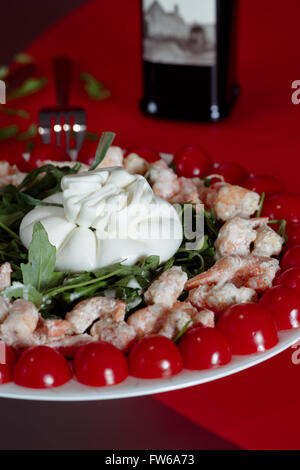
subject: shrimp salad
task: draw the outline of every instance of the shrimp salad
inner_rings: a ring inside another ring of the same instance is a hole
[[[118,240],[114,240],[112,263],[107,264],[108,255],[94,261],[90,254],[91,238],[98,236],[100,220],[95,205],[88,205],[89,215],[83,229],[78,221],[86,207],[87,193],[85,189],[78,209],[80,179],[88,175],[88,165],[78,163],[49,161],[27,173],[23,173],[5,161],[0,162],[0,340],[5,346],[7,362],[0,364],[0,383],[11,380],[22,386],[42,388],[61,385],[73,376],[68,361],[73,360],[73,370],[77,380],[87,385],[100,386],[118,384],[130,374],[140,378],[170,377],[184,369],[199,369],[220,366],[230,361],[232,354],[245,354],[262,351],[276,345],[278,325],[276,314],[262,300],[272,287],[279,274],[281,252],[286,240],[283,221],[275,221],[262,214],[264,196],[239,184],[231,184],[211,166],[204,175],[198,171],[187,175],[161,158],[148,162],[139,151],[124,155],[119,147],[110,146],[108,151],[104,146],[105,151],[93,165],[93,173],[102,170],[111,178],[110,169],[119,169],[118,177],[135,184],[145,180],[150,189],[146,196],[157,203],[158,211],[165,214],[162,204],[183,209],[187,203],[192,206],[192,217],[199,217],[199,207],[203,207],[204,233],[201,244],[191,249],[186,247],[184,230],[178,243],[168,247],[151,245],[147,251],[134,250],[139,243],[123,245],[118,252]],[[62,255],[61,245],[67,245],[59,240],[65,230],[81,232],[80,243],[69,242],[68,251]],[[67,202],[62,187],[74,180],[77,185]],[[67,204],[76,214],[77,219],[61,220]],[[122,180],[117,192],[108,194],[118,203],[125,185]],[[111,186],[108,179],[106,194]],[[295,319],[292,327],[299,326]]]

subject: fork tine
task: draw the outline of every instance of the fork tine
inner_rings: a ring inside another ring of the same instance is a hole
[[[41,136],[43,143],[48,144],[52,143],[51,142],[51,118],[49,114],[44,112],[45,111],[41,111],[39,114],[39,133]]]
[[[71,130],[70,121],[70,117],[68,113],[66,113],[64,117],[64,124],[63,128],[65,132],[66,148],[66,150],[69,154],[70,150],[70,144]]]
[[[61,123],[61,116],[59,113],[55,113],[55,119],[56,123],[54,126],[54,130],[56,133],[56,144],[59,148],[61,145],[61,132],[62,128]]]

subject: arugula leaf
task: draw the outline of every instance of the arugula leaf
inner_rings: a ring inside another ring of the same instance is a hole
[[[16,125],[11,125],[4,127],[0,128],[0,141],[2,141],[13,137],[18,133],[19,127]]]
[[[50,287],[59,284],[64,279],[64,272],[54,272],[56,260],[56,247],[50,244],[47,233],[40,221],[34,224],[32,239],[29,247],[28,256],[28,264],[21,264],[21,268],[23,276],[23,280],[24,284],[33,286],[37,291],[42,292]]]
[[[263,206],[265,198],[265,193],[264,191],[261,195],[258,208],[256,213],[255,216],[257,218],[261,216]]]
[[[37,307],[41,306],[43,302],[43,298],[42,294],[35,289],[32,285],[25,285],[19,282],[13,282],[12,286],[9,287],[2,291],[0,295],[5,296],[11,298],[23,298],[34,303]]]
[[[40,78],[32,77],[24,81],[19,87],[12,91],[7,95],[7,101],[8,101],[26,96],[39,91],[41,89],[45,87],[47,83],[47,78],[43,77]]]
[[[0,66],[0,79],[2,79],[6,78],[9,72],[9,68],[6,66]]]
[[[112,132],[103,132],[99,141],[98,146],[96,152],[94,161],[89,169],[89,172],[93,170],[101,163],[104,158],[106,154],[108,149],[112,143],[114,139],[116,134]]]
[[[24,119],[29,119],[29,117],[30,117],[28,112],[22,109],[21,110],[12,108],[2,105],[0,105],[0,112],[7,115],[12,116],[20,117]],[[1,75],[0,77],[1,79]]]
[[[84,82],[85,82],[84,87],[84,89],[90,98],[96,100],[100,100],[107,99],[110,95],[110,90],[106,89],[103,83],[98,81],[95,77],[88,73],[82,73],[80,76],[80,80]]]
[[[37,129],[37,125],[35,124],[31,124],[27,130],[21,133],[16,136],[16,140],[20,141],[25,140],[32,138],[36,136],[38,132]]]
[[[26,64],[31,63],[35,61],[34,57],[26,53],[22,52],[17,54],[13,57],[13,61],[20,64]]]

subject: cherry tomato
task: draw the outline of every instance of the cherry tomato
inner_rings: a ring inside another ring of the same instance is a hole
[[[153,378],[170,377],[179,373],[182,369],[182,360],[178,349],[174,343],[166,337],[158,335],[151,335],[142,339],[135,344],[131,350],[129,356],[129,373],[135,377],[148,379],[149,378]]]
[[[38,346],[27,350],[20,356],[16,364],[14,372],[14,379],[17,384],[24,387],[33,388],[48,388],[57,387],[67,382],[71,379],[72,375],[70,368],[65,358],[56,350],[47,346]]]
[[[0,363],[0,384],[3,384],[9,382],[13,380],[13,368],[16,360],[16,356],[14,350],[10,347],[6,345],[5,346],[5,363],[3,364]]]
[[[221,332],[215,328],[207,328],[199,326],[189,329],[181,339],[178,346],[182,357],[184,369],[197,370],[208,369],[220,366],[230,362],[231,358],[231,352],[228,342]]]
[[[63,150],[59,147],[55,145],[48,144],[38,143],[35,147],[30,154],[28,165],[31,170],[37,167],[42,166],[45,160],[62,161],[69,161],[70,159],[68,153]]]
[[[291,247],[286,251],[281,260],[280,265],[283,270],[285,270],[297,265],[299,265],[300,267],[300,243],[299,245],[295,245]]]
[[[283,192],[284,188],[283,184],[275,178],[269,175],[251,175],[241,183],[244,188],[245,188],[258,193],[262,195],[263,191],[266,195]]]
[[[152,163],[160,159],[160,156],[158,152],[148,147],[144,146],[136,146],[138,147],[133,147],[129,149],[126,153],[126,156],[131,153],[134,153],[145,160],[150,163]]]
[[[282,285],[289,286],[296,289],[296,290],[300,292],[300,266],[294,266],[284,271],[275,279],[274,284],[277,285]]]
[[[285,330],[300,327],[300,293],[296,290],[287,286],[279,285],[265,291],[259,301],[259,304],[271,312],[275,320],[278,330]]]
[[[236,185],[241,184],[243,180],[248,177],[247,171],[240,165],[236,163],[230,162],[226,162],[222,163],[215,163],[211,171],[212,174],[217,174],[223,176],[225,181],[231,184]],[[217,178],[212,178],[211,181],[212,184],[221,181]]]
[[[286,246],[288,247],[300,244],[300,223],[298,224],[288,224],[287,223],[286,232],[288,239]]]
[[[211,171],[212,167],[212,162],[208,155],[204,151],[197,147],[193,146],[184,147],[177,151],[174,157],[174,162],[176,166],[177,174],[181,176],[189,178],[196,177],[202,177],[206,174]]]
[[[272,219],[286,219],[290,223],[300,223],[300,196],[290,193],[281,193],[267,196],[264,203],[262,210],[262,216],[266,216]]]
[[[278,341],[276,326],[273,318],[270,312],[258,304],[250,303],[232,305],[221,315],[216,327],[225,335],[228,340],[232,353],[242,355],[258,352],[262,352],[276,345]]]
[[[126,359],[122,352],[116,347],[109,343],[98,341],[100,342],[91,343],[81,346],[74,359],[74,370],[78,381],[86,385],[97,387],[117,384],[125,380],[128,375],[128,368]]]

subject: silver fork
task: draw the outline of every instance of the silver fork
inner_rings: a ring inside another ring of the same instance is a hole
[[[84,109],[80,107],[69,106],[69,99],[71,80],[72,65],[71,61],[68,57],[58,56],[53,59],[53,69],[57,100],[57,107],[46,107],[40,110],[39,115],[39,132],[45,144],[50,144],[52,139],[52,132],[56,137],[56,145],[62,148],[64,147],[63,141],[65,141],[65,149],[70,155],[72,159],[76,159],[85,137],[86,125],[86,113]],[[75,138],[76,148],[70,152],[70,141],[72,134]],[[61,136],[65,136],[64,140]]]

